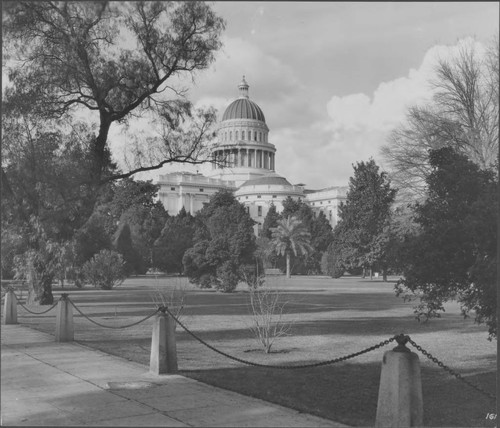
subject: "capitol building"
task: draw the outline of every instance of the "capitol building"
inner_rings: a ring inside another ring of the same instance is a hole
[[[209,174],[203,175],[198,173],[176,172],[160,176],[158,184],[160,185],[159,198],[170,215],[176,215],[183,207],[193,215],[207,203],[212,195],[221,189],[231,189],[237,200],[245,206],[252,219],[256,222],[254,228],[255,234],[259,237],[263,222],[272,203],[280,213],[283,209],[283,201],[288,197],[302,200],[310,206],[315,214],[323,212],[333,228],[338,221],[338,207],[346,198],[347,187],[330,187],[318,190],[307,189],[303,184],[292,184],[284,177],[276,173],[276,159],[277,149],[269,140],[269,131],[263,111],[256,103],[249,98],[249,87],[244,76],[239,86],[239,97],[226,108],[217,130],[217,141],[211,150],[212,168]]]

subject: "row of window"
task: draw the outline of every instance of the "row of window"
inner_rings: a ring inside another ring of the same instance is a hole
[[[263,142],[261,141],[267,142],[267,138],[265,133],[254,131],[253,132],[253,140],[252,137],[252,131],[248,130],[249,131],[241,130],[241,140],[256,141]],[[224,141],[233,141],[233,131],[226,131],[224,134]],[[235,133],[235,140],[239,140],[239,135],[240,135],[238,130],[236,130]]]
[[[175,187],[171,187],[171,191],[175,191],[177,189]],[[204,188],[199,188],[200,193],[201,192],[204,192]]]
[[[277,195],[272,195],[272,198],[277,198]],[[262,195],[257,195],[257,199],[258,197],[260,200],[261,196]],[[248,196],[244,196],[246,197],[244,198],[248,200],[249,197]],[[241,200],[241,197],[238,197],[238,200]]]
[[[323,201],[320,201],[319,204],[322,205],[323,203]],[[312,202],[313,207],[316,203],[317,202]],[[329,204],[331,204],[331,201],[328,201]]]

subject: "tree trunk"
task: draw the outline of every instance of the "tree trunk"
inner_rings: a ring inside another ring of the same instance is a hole
[[[28,284],[28,290],[27,305],[50,305],[54,303],[54,298],[52,292],[52,283],[54,275],[50,275],[42,273],[41,275],[34,275],[29,279]]]
[[[286,258],[286,277],[289,278],[291,277],[290,268],[290,255],[287,251]]]
[[[363,280],[366,276],[366,269],[367,268],[363,267],[362,274],[362,275]]]
[[[370,280],[374,279],[373,278],[372,267],[369,268],[370,276]]]
[[[383,282],[387,282],[387,268],[384,267],[383,270]]]

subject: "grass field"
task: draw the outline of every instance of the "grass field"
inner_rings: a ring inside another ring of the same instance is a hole
[[[242,285],[232,294],[196,289],[183,278],[130,278],[119,288],[110,291],[68,288],[55,290],[56,299],[62,292],[68,292],[73,302],[86,314],[103,324],[119,326],[139,320],[153,311],[155,290],[185,289],[186,293],[182,321],[193,331],[210,344],[231,355],[262,364],[301,364],[328,360],[359,351],[402,332],[406,334],[449,367],[491,393],[495,392],[496,368],[496,342],[488,342],[486,329],[461,316],[458,306],[449,303],[442,318],[423,323],[416,322],[410,304],[394,296],[393,283],[350,277],[338,279],[296,276],[288,280],[282,277],[268,277],[268,286],[279,289],[287,305],[287,318],[292,324],[290,335],[277,341],[271,354],[263,353],[251,332],[247,289]],[[384,352],[393,348],[393,344],[341,363],[322,367],[296,370],[283,370],[250,367],[227,359],[209,350],[178,327],[177,342],[179,367],[181,374],[215,385],[354,426],[374,426],[381,362]],[[420,353],[424,403],[424,425],[438,427],[493,427],[496,421],[486,420],[487,413],[495,413],[495,403],[448,374]],[[95,325],[75,313],[75,340],[88,346],[147,365],[149,361],[152,320],[127,329],[106,329]],[[54,334],[55,311],[34,317],[19,307],[19,323]]]

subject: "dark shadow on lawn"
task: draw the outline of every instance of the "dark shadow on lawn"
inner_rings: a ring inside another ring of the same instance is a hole
[[[358,364],[352,363],[342,363],[332,366],[295,370],[282,370],[246,367],[226,369],[193,371],[183,371],[181,374],[207,383],[298,410],[354,426],[373,426],[375,422],[381,366],[375,363]],[[494,413],[494,403],[466,385],[444,373],[437,367],[432,369],[422,368],[422,377],[424,404],[424,422],[426,426],[441,427],[446,426],[450,427],[495,426],[494,421],[485,421],[486,413]],[[470,381],[481,385],[486,391],[495,391],[495,372],[467,377]]]

